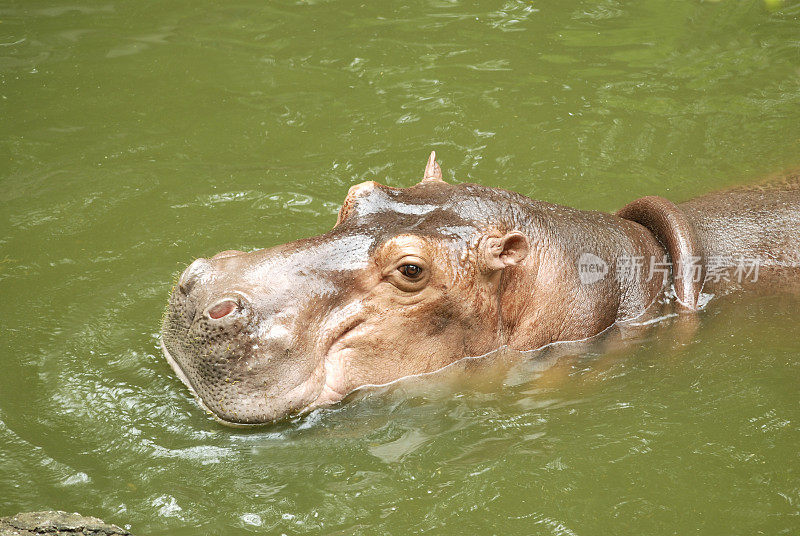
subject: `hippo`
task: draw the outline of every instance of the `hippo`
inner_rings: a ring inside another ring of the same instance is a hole
[[[251,252],[230,250],[195,260],[183,271],[171,294],[161,333],[162,351],[176,374],[217,421],[233,427],[268,423],[340,402],[354,390],[438,371],[464,358],[487,355],[499,349],[532,350],[558,342],[588,339],[615,325],[641,319],[657,304],[668,304],[689,315],[703,308],[712,297],[750,288],[797,293],[800,289],[800,172],[791,172],[767,183],[708,194],[677,205],[657,195],[637,199],[614,214],[581,210],[534,200],[510,191],[473,184],[445,183],[435,153],[431,154],[420,183],[408,188],[393,188],[369,181],[351,187],[340,209],[335,226],[325,234]]]

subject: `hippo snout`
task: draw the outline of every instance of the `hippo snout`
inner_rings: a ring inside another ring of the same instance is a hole
[[[198,258],[188,266],[179,279],[178,288],[185,294],[189,294],[203,275],[209,272],[211,268],[210,262],[204,258]]]
[[[229,290],[223,285],[215,284],[214,269],[212,262],[204,258],[199,258],[190,264],[180,276],[175,294],[170,305],[172,312],[192,320],[197,320],[198,313],[213,324],[231,323],[234,319],[241,318],[248,308],[248,300],[243,294]]]
[[[304,333],[296,324],[296,303],[291,300],[292,285],[277,287],[275,275],[285,271],[275,267],[282,261],[279,255],[261,253],[257,255],[230,250],[208,258],[195,259],[181,274],[171,295],[161,331],[162,348],[169,363],[178,376],[217,420],[229,425],[244,425],[268,421],[296,411],[310,403],[320,392],[323,368],[317,360],[302,358],[313,352],[312,345],[298,345],[298,333]],[[277,379],[296,378],[288,386]]]

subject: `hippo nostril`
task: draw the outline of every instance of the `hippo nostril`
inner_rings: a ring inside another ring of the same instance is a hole
[[[188,294],[202,275],[210,268],[210,263],[205,258],[198,258],[184,271],[179,280],[179,288],[186,294]]]
[[[208,309],[207,312],[208,315],[211,319],[218,320],[230,314],[236,310],[238,306],[236,302],[232,300],[225,300]]]

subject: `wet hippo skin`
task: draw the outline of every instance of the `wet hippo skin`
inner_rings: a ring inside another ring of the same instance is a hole
[[[800,272],[800,177],[793,172],[759,186],[714,193],[677,205],[659,196],[635,200],[615,214],[581,210],[537,201],[509,191],[472,184],[447,185],[432,153],[421,182],[410,188],[392,188],[369,181],[352,187],[344,200],[335,227],[325,234],[254,252],[225,251],[209,259],[197,259],[182,274],[171,295],[162,330],[162,349],[174,371],[218,421],[232,426],[266,423],[339,401],[355,389],[438,370],[462,358],[482,355],[503,347],[529,351],[553,342],[586,339],[613,325],[639,319],[655,304],[668,302],[689,315],[706,304],[710,298],[744,288],[772,292],[798,292]]]

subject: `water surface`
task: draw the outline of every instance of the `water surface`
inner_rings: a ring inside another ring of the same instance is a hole
[[[584,209],[613,210],[640,195],[659,194],[677,201],[800,164],[800,4],[762,1],[366,2],[47,2],[28,0],[0,4],[0,326],[0,515],[49,508],[77,511],[130,527],[138,534],[326,533],[705,534],[797,534],[800,530],[799,306],[795,299],[743,296],[711,302],[694,337],[684,341],[667,325],[622,350],[598,348],[563,357],[549,371],[524,365],[505,376],[461,384],[429,381],[363,397],[347,405],[249,433],[222,428],[200,411],[159,354],[157,331],[172,281],[192,259],[227,249],[255,249],[327,231],[349,186],[365,179],[406,187],[419,180],[429,150],[436,149],[448,180],[477,182]]]

